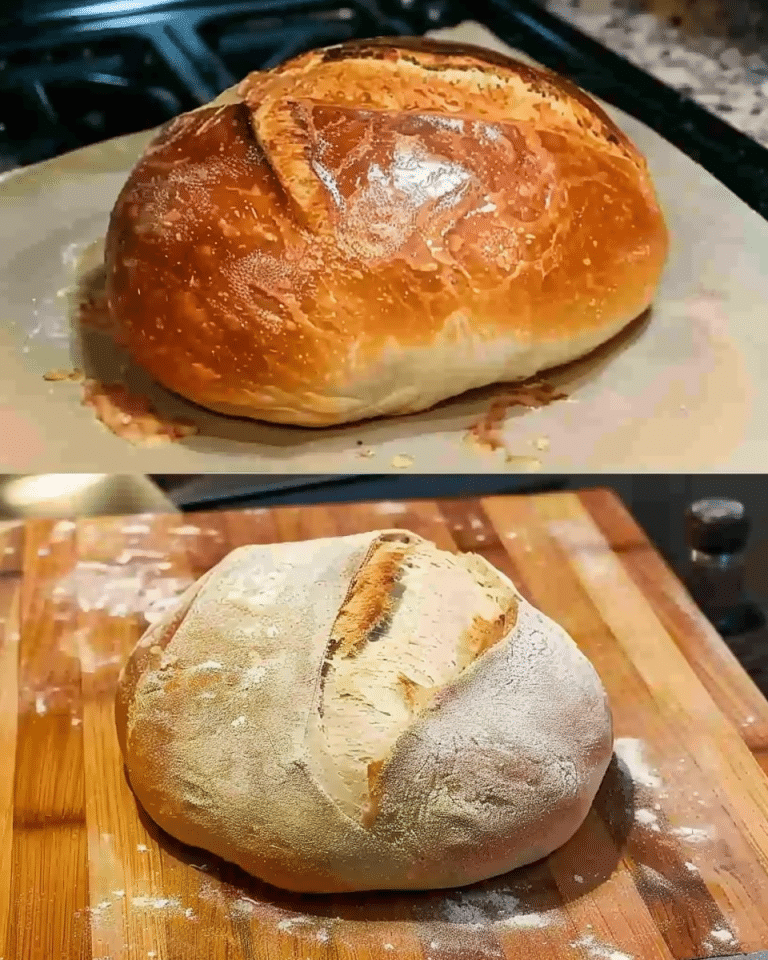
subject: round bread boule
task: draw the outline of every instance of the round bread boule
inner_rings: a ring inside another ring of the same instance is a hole
[[[307,542],[246,546],[233,551],[186,592],[179,605],[148,629],[121,673],[116,705],[117,730],[131,785],[147,813],[172,836],[234,862],[264,881],[292,891],[328,893],[374,889],[428,889],[468,885],[542,858],[567,841],[584,821],[608,766],[612,750],[612,721],[606,694],[594,669],[565,631],[523,599],[510,580],[478,555],[448,553],[409,531],[387,530]]]
[[[420,411],[475,387],[523,378],[586,355],[643,313],[656,295],[668,249],[667,230],[645,159],[634,144],[590,97],[562,77],[479,47],[391,36],[310,51],[267,71],[254,71],[210,105],[181,115],[162,129],[131,173],[113,209],[106,239],[107,296],[118,334],[135,360],[168,388],[211,410],[260,420],[315,427]]]

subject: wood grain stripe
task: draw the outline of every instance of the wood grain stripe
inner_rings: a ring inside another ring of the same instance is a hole
[[[745,950],[758,949],[763,943],[768,895],[768,823],[763,819],[768,808],[768,797],[763,776],[734,727],[723,717],[677,647],[670,643],[665,629],[630,577],[577,497],[562,498],[557,502],[546,496],[536,501],[535,510],[545,522],[550,536],[557,540],[601,617],[616,638],[616,646],[624,650],[651,691],[656,715],[668,728],[667,739],[671,746],[674,737],[680,757],[676,774],[678,786],[693,792],[697,784],[706,784],[712,805],[710,815],[716,815],[718,843],[725,844],[734,863],[739,863],[739,870],[724,870],[711,879],[710,890],[717,890],[719,905],[737,906],[740,919],[737,933]],[[677,822],[673,827],[687,829],[687,825]]]
[[[14,960],[59,955],[64,948],[74,957],[89,956],[88,865],[85,825],[82,741],[71,733],[72,706],[80,700],[80,671],[65,642],[66,624],[56,615],[45,583],[71,563],[71,548],[61,542],[51,546],[51,521],[33,521],[27,525],[24,554],[24,577],[21,601],[19,679],[19,710],[14,797],[13,867],[10,897],[13,913],[10,926],[9,953]],[[56,893],[66,889],[66,898]]]
[[[618,500],[606,490],[583,491],[579,497],[605,538],[610,539],[612,549],[638,587],[653,605],[655,613],[724,714],[736,724],[744,740],[752,751],[768,749],[768,701],[749,677],[716,631],[702,615],[686,590],[658,553],[651,546],[644,534],[628,512],[622,508]]]
[[[0,584],[0,756],[2,760],[0,771],[0,956],[10,956],[9,932],[12,912],[11,888],[14,806],[14,790],[18,705],[18,668],[20,621],[21,557],[25,531],[20,524],[0,530],[0,563],[6,576]]]

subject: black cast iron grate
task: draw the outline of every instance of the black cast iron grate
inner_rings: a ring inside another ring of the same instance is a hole
[[[369,0],[247,0],[208,4],[136,0],[75,5],[74,0],[27,0],[10,15],[0,14],[0,169],[32,163],[93,142],[157,125],[183,110],[205,103],[251,69],[269,67],[312,47],[372,36],[417,34],[472,18],[483,22],[502,39],[576,81],[581,86],[642,120],[709,170],[754,209],[768,219],[768,150],[714,115],[540,7],[534,0]]]

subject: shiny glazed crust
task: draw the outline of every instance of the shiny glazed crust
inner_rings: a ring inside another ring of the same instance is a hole
[[[657,288],[669,244],[644,157],[599,107],[566,80],[487,50],[456,44],[386,38],[312,51],[268,72],[254,72],[212,105],[178,117],[160,132],[126,182],[111,215],[106,253],[109,308],[133,357],[167,387],[213,410],[277,422],[319,426],[424,409],[470,388],[525,377],[582,355],[607,340],[648,307]]]

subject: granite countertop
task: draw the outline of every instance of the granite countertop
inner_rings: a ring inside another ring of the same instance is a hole
[[[617,0],[541,0],[546,9],[692,99],[768,148],[768,0]]]

